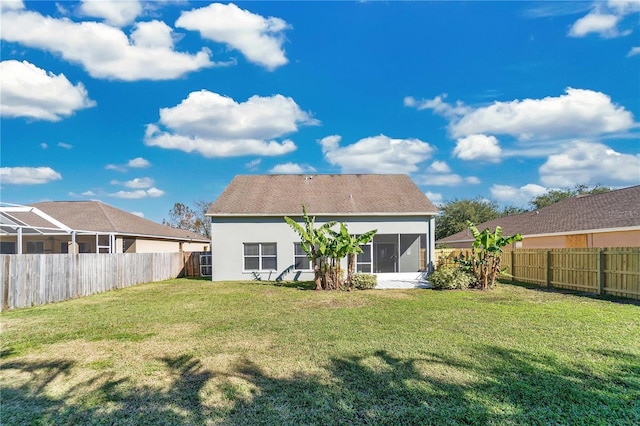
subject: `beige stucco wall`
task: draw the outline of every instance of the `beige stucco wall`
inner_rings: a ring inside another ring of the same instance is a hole
[[[592,247],[640,247],[640,229],[635,231],[611,232],[592,234]]]
[[[542,248],[546,249],[561,248],[579,248],[583,247],[588,248],[594,247],[598,248],[615,247],[640,247],[640,230],[628,230],[622,231],[580,234],[540,236],[536,237],[532,236],[525,236],[519,248],[528,249],[535,249]],[[471,248],[471,242],[465,243],[449,243],[445,246],[449,248]]]
[[[210,244],[208,243],[196,243],[194,242],[190,243],[186,242],[181,244],[179,241],[162,241],[138,238],[135,243],[135,253],[159,253],[163,252],[194,251],[208,251]]]
[[[183,243],[181,248],[179,241],[162,241],[147,239],[137,239],[133,245],[127,250],[127,253],[153,253],[187,251],[209,251],[210,243],[201,242]],[[67,252],[73,252],[70,247],[71,243],[71,236],[65,235],[57,236],[23,236],[23,253],[28,254],[28,242],[42,242],[44,254],[59,254],[65,252],[60,249],[63,245],[69,247]],[[84,248],[83,253],[96,253],[96,237],[93,235],[80,235],[76,237],[77,253],[81,244]],[[115,244],[115,253],[123,253],[123,237],[117,237]],[[1,241],[16,243],[16,236],[3,236]],[[100,236],[100,245],[108,245],[108,236]]]

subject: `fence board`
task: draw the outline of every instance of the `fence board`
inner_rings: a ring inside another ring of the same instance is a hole
[[[34,306],[61,301],[139,284],[175,278],[182,274],[184,263],[183,253],[139,253],[137,254],[46,254],[0,255],[0,284],[2,288],[0,295],[0,309],[4,310]]]
[[[502,265],[507,267],[507,272],[511,275],[513,280],[544,286],[551,286],[564,289],[611,295],[629,298],[640,299],[640,247],[627,247],[625,248],[577,248],[555,249],[517,249],[503,253]],[[435,251],[439,266],[452,265],[454,256],[460,255],[461,249],[440,249]]]

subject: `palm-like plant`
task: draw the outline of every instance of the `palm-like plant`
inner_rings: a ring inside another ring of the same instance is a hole
[[[306,210],[305,205],[302,206],[303,214],[304,226],[298,223],[289,217],[283,218],[291,228],[298,233],[301,238],[301,246],[307,256],[312,263],[314,271],[314,281],[316,290],[322,289],[321,266],[321,259],[326,256],[328,245],[328,240],[326,235],[330,228],[336,224],[335,220],[324,224],[318,228],[315,227],[315,217],[309,217]]]
[[[344,223],[340,223],[340,230],[338,233],[334,232],[334,237],[337,242],[336,246],[337,249],[336,256],[340,259],[346,256],[348,260],[347,265],[347,276],[346,281],[347,289],[351,289],[351,281],[354,273],[356,262],[356,255],[363,252],[361,245],[369,243],[377,232],[377,229],[358,235],[351,235],[348,231],[347,227]]]
[[[512,236],[506,237],[502,237],[502,228],[498,225],[493,233],[488,228],[480,232],[473,223],[467,220],[467,225],[475,239],[472,248],[472,270],[479,283],[480,289],[485,289],[494,285],[498,272],[503,273],[506,271],[500,269],[501,255],[504,247],[516,241],[520,241],[524,238],[519,233]]]

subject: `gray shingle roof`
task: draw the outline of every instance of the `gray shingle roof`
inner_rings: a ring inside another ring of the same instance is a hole
[[[636,227],[640,227],[640,185],[599,194],[573,197],[535,211],[499,218],[477,225],[479,231],[487,228],[494,230],[496,226],[502,226],[504,236],[520,233],[524,236],[557,233],[565,233],[591,230]],[[439,243],[466,241],[472,240],[471,235],[467,229],[437,241]]]
[[[374,215],[379,214],[406,215],[410,214],[435,215],[438,210],[407,175],[321,175],[237,175],[225,190],[209,208],[207,215],[216,216],[238,215],[242,216],[269,215],[300,215],[303,204],[310,215]]]
[[[30,204],[75,230],[122,234],[184,240],[208,242],[207,238],[186,230],[182,230],[159,224],[98,201],[53,201]]]

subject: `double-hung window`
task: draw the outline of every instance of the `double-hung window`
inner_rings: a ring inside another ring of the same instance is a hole
[[[301,242],[295,242],[294,245],[294,266],[295,270],[303,270],[305,271],[313,269],[311,267],[310,261],[307,255],[303,249]]]
[[[243,251],[244,269],[246,271],[258,271],[277,270],[277,247],[276,243],[244,243]]]

